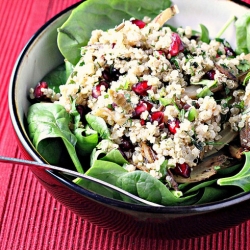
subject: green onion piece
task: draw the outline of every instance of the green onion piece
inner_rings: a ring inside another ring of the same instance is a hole
[[[237,17],[233,16],[225,23],[225,24],[222,28],[218,33],[216,36],[216,38],[220,38],[221,36],[230,25],[232,23],[236,21],[237,19]]]
[[[193,121],[198,117],[198,112],[195,107],[191,107],[188,113],[188,120],[192,122]]]

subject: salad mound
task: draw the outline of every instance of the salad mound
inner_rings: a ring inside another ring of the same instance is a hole
[[[66,61],[66,69],[62,70],[66,74],[70,68],[70,73],[65,84],[60,85],[58,93],[43,79],[30,93],[30,98],[38,102],[30,107],[28,115],[29,133],[33,143],[46,160],[52,164],[58,164],[63,150],[59,145],[63,142],[78,172],[84,172],[82,165],[86,158],[90,161],[90,167],[86,173],[120,187],[145,199],[165,205],[192,204],[199,204],[217,200],[245,191],[249,191],[243,183],[248,175],[248,165],[243,163],[250,147],[249,136],[249,104],[250,88],[248,72],[250,68],[248,57],[245,53],[237,54],[226,40],[219,38],[210,39],[206,27],[202,25],[202,32],[195,32],[189,27],[174,28],[164,25],[165,21],[179,12],[176,5],[165,10],[166,15],[162,21],[163,14],[153,20],[146,16],[142,19],[131,18],[108,30],[94,29],[87,44],[81,48],[80,59],[75,66]],[[74,181],[83,186],[88,184],[78,179]],[[56,145],[58,152],[51,151]],[[103,192],[92,187],[98,194]],[[105,192],[107,196],[114,197],[112,194]]]

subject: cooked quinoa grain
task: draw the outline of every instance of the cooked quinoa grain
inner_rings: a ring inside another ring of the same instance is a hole
[[[191,27],[178,28],[176,34],[168,27],[161,27],[147,19],[145,28],[140,28],[130,20],[124,21],[121,26],[106,31],[98,30],[93,31],[88,45],[82,48],[81,53],[82,57],[65,85],[60,86],[61,97],[58,102],[64,106],[69,113],[72,108],[72,100],[76,100],[77,105],[89,106],[92,114],[103,118],[110,129],[111,141],[119,148],[126,139],[133,146],[123,151],[129,163],[124,166],[129,172],[138,169],[146,171],[158,179],[162,177],[160,166],[166,162],[169,168],[174,168],[178,164],[186,164],[191,168],[196,168],[202,152],[212,150],[221,137],[220,132],[229,124],[232,130],[238,131],[244,127],[246,117],[243,113],[242,102],[249,106],[250,89],[249,84],[245,88],[239,88],[239,84],[236,79],[232,77],[240,73],[238,66],[244,59],[244,54],[237,56],[229,54],[229,45],[223,41],[211,40],[208,44],[200,41],[199,37],[193,37]],[[218,93],[222,93],[219,97]]]

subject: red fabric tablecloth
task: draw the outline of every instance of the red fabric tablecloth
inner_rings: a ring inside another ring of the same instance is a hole
[[[0,163],[0,250],[25,250],[29,249],[34,250],[72,250],[76,249],[93,250],[106,250],[117,249],[121,250],[140,249],[163,249],[176,250],[180,249],[191,250],[214,249],[218,250],[237,249],[250,249],[250,222],[246,222],[233,228],[227,230],[216,234],[194,239],[163,241],[165,240],[157,240],[141,239],[136,237],[122,236],[97,227],[85,221],[67,209],[63,206],[47,193],[30,171],[25,167],[10,167],[5,164]],[[0,97],[1,101],[0,110],[0,155],[23,158],[17,144],[9,116],[7,91],[12,69],[20,51],[28,40],[40,26],[57,13],[74,3],[79,2],[76,0],[1,0],[0,15],[0,66]],[[244,0],[245,3],[249,3],[250,1]]]

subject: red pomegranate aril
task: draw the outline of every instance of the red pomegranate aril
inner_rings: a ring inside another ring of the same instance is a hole
[[[167,125],[168,129],[171,134],[175,134],[177,129],[178,128],[180,127],[180,123],[179,119],[176,118],[172,120],[168,120]]]
[[[215,72],[216,74],[215,70],[211,70],[206,72],[204,77],[209,80],[214,80]]]
[[[92,95],[94,98],[98,98],[101,94],[101,87],[104,86],[106,90],[109,86],[109,84],[105,81],[101,81],[100,83],[95,86],[94,87],[92,91]]]
[[[179,175],[185,178],[189,178],[191,173],[191,169],[189,165],[186,163],[181,164],[177,163],[175,168],[173,168],[173,172],[177,175]]]
[[[150,112],[153,107],[153,103],[152,103],[148,101],[143,100],[142,102],[145,104],[146,104],[147,108],[147,112],[148,110]]]
[[[140,121],[141,126],[144,126],[146,123],[146,121],[142,119]]]
[[[161,55],[166,56],[166,51],[161,50],[157,50],[158,54]]]
[[[110,67],[106,67],[104,71],[102,73],[102,77],[103,77],[105,81],[109,82],[118,80],[119,76],[121,75],[119,71],[119,70],[116,69],[112,67],[108,68]]]
[[[147,81],[143,81],[139,82],[136,84],[132,86],[132,90],[137,94],[141,96],[145,96],[149,93],[146,92],[151,89],[151,86],[149,86]]]
[[[146,23],[141,20],[137,19],[135,19],[131,21],[132,23],[136,25],[141,29],[145,27],[146,25]]]
[[[175,56],[179,54],[180,52],[184,51],[184,47],[183,43],[180,38],[180,36],[176,33],[172,33],[172,41],[170,45],[169,52],[169,53],[171,56]]]
[[[90,110],[87,106],[79,105],[78,106],[77,104],[76,109],[80,115],[81,119],[81,121],[85,121],[85,116]]]
[[[117,81],[118,80],[120,75],[121,75],[120,71],[118,69],[112,68],[110,72],[112,80],[113,81]]]
[[[232,56],[235,57],[236,55],[235,51],[230,47],[225,47],[225,51],[227,56],[232,57]]]
[[[109,71],[105,69],[102,73],[102,76],[106,81],[111,82],[112,80],[111,76]]]
[[[153,123],[155,121],[157,121],[159,125],[163,123],[164,119],[164,113],[161,111],[154,111],[156,112],[152,112],[151,115],[150,121]]]
[[[183,105],[183,109],[186,111],[192,106],[190,105],[186,103],[186,104]]]
[[[132,113],[132,117],[135,118],[140,118],[140,116],[143,112],[147,110],[147,107],[146,103],[142,102],[140,102],[135,108],[133,112]]]
[[[42,89],[46,89],[48,88],[48,84],[45,82],[39,82],[34,89],[34,95],[36,99],[42,99],[46,98],[46,97],[43,92]]]
[[[121,143],[119,145],[122,150],[127,151],[132,150],[134,147],[132,143],[128,137],[124,136],[123,136],[121,140]]]

